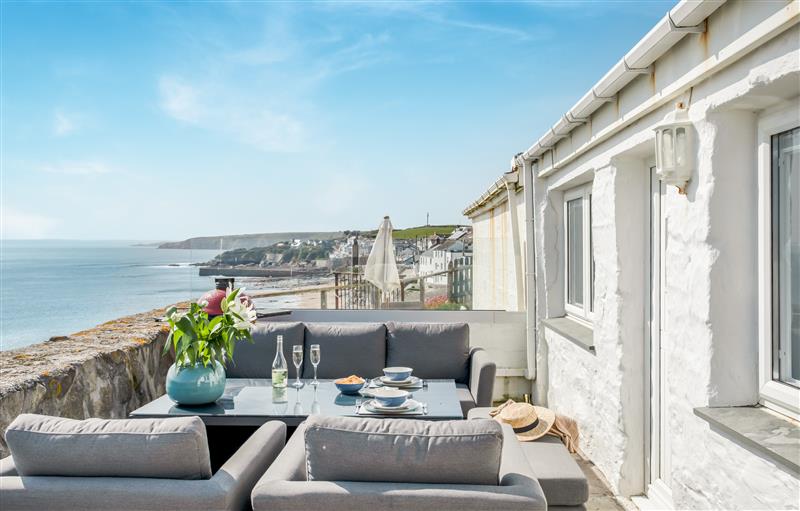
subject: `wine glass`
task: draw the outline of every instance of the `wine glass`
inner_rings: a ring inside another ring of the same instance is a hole
[[[314,372],[314,378],[310,385],[318,386],[319,382],[317,378],[317,368],[320,362],[321,357],[320,350],[320,345],[316,344],[312,344],[310,347],[310,359],[313,366]]]
[[[292,386],[299,389],[304,385],[300,378],[300,368],[302,364],[303,360],[303,345],[293,345],[292,356],[293,364],[296,369],[296,379]]]
[[[319,415],[321,412],[321,408],[317,395],[317,388],[315,385],[314,389],[313,400],[311,406],[311,414],[314,415]]]

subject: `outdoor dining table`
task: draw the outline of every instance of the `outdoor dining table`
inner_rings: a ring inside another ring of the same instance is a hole
[[[300,389],[294,387],[274,388],[270,379],[228,378],[223,396],[213,404],[197,406],[185,406],[176,404],[168,396],[164,395],[130,413],[131,418],[160,418],[182,416],[199,416],[207,426],[258,426],[270,420],[280,420],[291,426],[297,426],[310,415],[317,414],[340,416],[357,416],[357,400],[365,401],[369,398],[358,395],[346,395],[339,392],[332,380],[319,380],[319,386],[310,385],[311,380],[302,380],[304,384]],[[427,413],[416,415],[385,415],[389,417],[429,420],[452,420],[464,418],[453,380],[427,380],[422,388],[407,389],[416,401],[427,404]]]

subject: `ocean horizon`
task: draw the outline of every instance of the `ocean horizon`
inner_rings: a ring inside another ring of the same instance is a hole
[[[167,306],[178,301],[196,299],[214,286],[213,277],[200,277],[194,263],[208,261],[218,254],[218,250],[158,249],[149,240],[3,240],[0,252],[0,350],[9,350],[45,341],[54,336],[68,335],[120,317]]]

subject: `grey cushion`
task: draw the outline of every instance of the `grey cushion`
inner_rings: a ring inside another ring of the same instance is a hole
[[[522,450],[539,482],[547,499],[548,506],[562,506],[579,505],[587,502],[589,495],[588,481],[580,467],[563,444],[558,438],[547,435],[533,442],[521,442]]]
[[[77,420],[31,414],[20,414],[7,428],[5,437],[18,473],[23,476],[85,476],[140,477],[183,479],[205,479],[211,477],[210,459],[205,426],[198,417],[188,417],[161,419],[106,420],[102,419]]]
[[[270,421],[261,426],[210,479],[196,480],[114,477],[15,476],[5,473],[0,478],[0,506],[3,510],[28,511],[60,511],[64,510],[103,511],[111,510],[120,511],[190,511],[205,510],[238,511],[248,509],[252,490],[257,480],[264,474],[280,452],[285,442],[286,426],[278,421]],[[1,460],[0,466],[4,465],[9,460]]]
[[[538,479],[550,506],[578,506],[588,501],[589,494],[588,481],[580,467],[561,441],[555,437],[547,435],[533,442],[520,442],[520,448]],[[468,419],[480,419],[489,417],[490,407],[473,408],[468,415]]]
[[[321,362],[318,368],[318,377],[330,379],[343,377],[354,374],[364,377],[374,377],[382,374],[386,358],[386,329],[383,324],[375,323],[306,323],[305,348],[306,349],[303,373],[307,378],[313,377],[313,367],[310,360],[309,352],[311,344],[319,344],[321,349]]]
[[[412,367],[416,376],[427,379],[453,379],[458,383],[467,384],[469,376],[469,328],[467,324],[459,323],[401,323],[389,322],[387,326],[387,366],[405,366]]]
[[[297,344],[304,345],[304,324],[295,322],[277,322],[259,321],[252,332],[253,344],[245,341],[236,344],[232,363],[226,367],[226,376],[233,378],[271,378],[271,368],[276,352],[277,335],[283,335],[284,341],[283,351],[289,367],[289,378],[296,378],[296,371],[292,361],[292,347]]]
[[[476,404],[470,390],[466,385],[462,384],[456,384],[456,391],[457,395],[464,417],[467,417],[468,412],[472,409],[475,408]]]
[[[503,440],[502,429],[498,423],[490,420],[476,421],[445,421],[439,422],[415,420],[312,416],[306,421],[305,446],[308,480],[313,481],[345,481],[497,485]]]
[[[330,481],[308,481],[304,448],[305,423],[300,425],[279,456],[259,481],[252,493],[252,502],[254,511],[307,511],[311,509],[323,509],[327,511],[351,511],[355,509],[366,509],[373,511],[413,510],[418,511],[483,511],[491,509],[510,511],[543,511],[548,508],[541,488],[519,448],[519,443],[510,427],[502,426],[504,436],[499,485],[485,485]]]

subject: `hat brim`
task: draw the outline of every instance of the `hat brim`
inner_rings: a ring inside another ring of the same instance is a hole
[[[518,440],[524,442],[537,440],[547,434],[547,433],[552,427],[555,421],[555,412],[544,407],[534,406],[539,421],[536,427],[523,433],[514,433]],[[499,422],[504,423],[496,415],[495,419]]]

